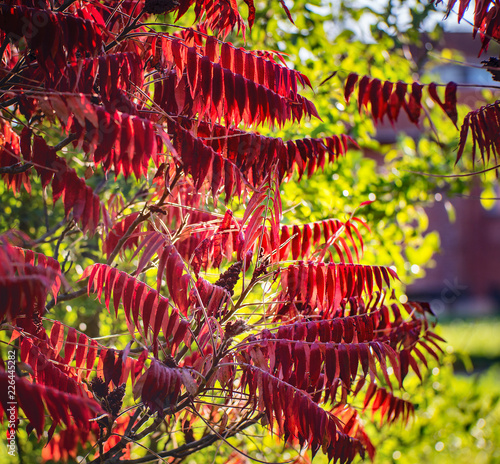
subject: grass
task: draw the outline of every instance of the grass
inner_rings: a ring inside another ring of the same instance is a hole
[[[459,373],[465,371],[469,373],[486,371],[491,366],[500,362],[500,338],[498,335],[500,332],[500,319],[473,319],[471,320],[456,320],[438,324],[436,330],[446,341],[443,348],[447,354],[453,354],[455,371]]]

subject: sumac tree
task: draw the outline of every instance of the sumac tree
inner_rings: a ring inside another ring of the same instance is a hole
[[[16,195],[26,192],[52,209],[34,237],[30,231],[9,230],[0,237],[0,284],[2,329],[11,335],[2,352],[15,353],[16,363],[7,355],[0,369],[0,405],[7,415],[13,402],[26,429],[45,443],[43,459],[65,460],[84,450],[87,462],[180,460],[218,442],[226,442],[259,422],[289,445],[322,452],[333,462],[350,463],[357,455],[374,457],[375,449],[364,429],[361,417],[368,411],[383,423],[409,420],[414,404],[399,394],[410,370],[420,378],[430,356],[438,359],[439,337],[431,330],[429,305],[396,299],[392,287],[398,278],[393,268],[361,264],[368,225],[356,212],[346,218],[285,226],[279,187],[295,173],[303,180],[347,153],[357,143],[347,132],[286,140],[257,133],[259,127],[281,128],[293,122],[301,129],[308,118],[320,118],[313,103],[300,93],[312,85],[305,74],[290,68],[281,53],[240,48],[226,40],[229,34],[242,34],[253,25],[256,11],[252,0],[245,0],[249,17],[243,18],[236,1],[171,0],[46,2],[42,0],[0,4],[2,138],[0,164],[4,184]],[[418,124],[426,92],[457,125],[457,84],[448,83],[441,97],[436,84],[391,82],[352,73],[345,77],[345,99],[357,98],[359,109],[370,113],[374,121],[396,121],[402,112]],[[497,156],[498,102],[469,114],[461,128],[459,158],[470,131],[484,163]],[[96,312],[106,308],[114,330],[98,330],[99,315],[67,325],[61,316],[61,303],[79,298]],[[477,14],[484,49],[490,38],[498,39],[496,6],[482,2]],[[183,17],[194,19],[194,27],[180,27]]]

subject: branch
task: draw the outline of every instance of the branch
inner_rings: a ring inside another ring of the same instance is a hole
[[[77,0],[68,0],[56,10],[59,12],[63,12],[73,4]]]
[[[56,225],[50,229],[43,235],[39,238],[32,242],[34,245],[43,243],[46,239],[57,232],[59,228],[63,226],[67,220],[65,217],[63,220],[62,220]],[[30,244],[25,244],[28,245]]]
[[[118,43],[127,38],[127,34],[137,27],[140,27],[142,24],[138,26],[138,24],[139,20],[144,13],[145,13],[144,8],[133,21],[127,26],[126,26],[116,39],[109,44],[105,46],[105,52],[109,52],[114,46],[118,45]]]
[[[423,176],[441,178],[450,178],[469,177],[485,173],[494,170],[500,169],[500,163],[492,167],[479,171],[469,173],[450,175],[442,175],[422,172],[409,170],[401,169],[401,171],[410,173]]]
[[[5,167],[0,167],[0,174],[19,174],[27,171],[34,165],[30,163],[26,163],[21,165],[19,164],[14,165]]]
[[[60,246],[64,238],[73,227],[75,222],[71,221],[66,225],[66,227],[65,228],[57,240],[53,256],[56,260],[58,259],[59,251]]]
[[[106,264],[111,265],[111,264],[120,251],[125,242],[126,242],[135,230],[138,225],[148,219],[150,214],[149,211],[145,213],[142,211],[129,227],[124,235],[120,239],[112,252],[109,257]]]
[[[31,163],[27,163],[23,164],[18,164],[10,166],[4,167],[0,167],[0,174],[19,174],[27,171],[34,165]],[[71,134],[54,147],[55,151],[59,151],[77,138],[76,134]]]
[[[0,61],[2,60],[3,56],[4,53],[10,41],[10,33],[7,33],[5,37],[3,42],[0,48]]]
[[[83,295],[87,292],[87,290],[86,286],[75,292],[58,295],[57,302],[64,301],[66,301],[77,298]],[[46,306],[46,312],[53,308],[56,304],[54,299],[52,299]]]
[[[14,97],[1,103],[0,106],[2,108],[6,108],[14,104],[18,101],[19,97],[15,96],[17,97]]]
[[[72,133],[73,134],[71,134],[56,145],[53,147],[55,151],[59,151],[73,141],[77,139],[77,135]]]
[[[212,445],[212,444],[221,439],[214,433],[206,436],[196,441],[189,443],[187,443],[173,450],[161,452],[156,455],[148,455],[138,459],[128,461],[129,464],[140,464],[157,461],[159,456],[162,458],[170,457],[181,458],[185,457],[195,452]],[[230,438],[246,428],[257,423],[261,416],[259,416],[241,424],[226,436],[226,438]]]

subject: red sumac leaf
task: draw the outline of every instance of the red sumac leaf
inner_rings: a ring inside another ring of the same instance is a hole
[[[451,120],[456,125],[458,118],[457,107],[456,109],[457,103],[457,94],[456,96],[457,88],[457,84],[454,82],[449,82],[446,87],[445,92],[445,96],[444,109],[446,113]]]
[[[76,350],[77,340],[77,331],[73,327],[69,327],[65,343],[64,363],[69,364],[72,360]]]
[[[317,383],[321,370],[322,362],[322,354],[319,345],[315,342],[311,345],[309,354],[310,368],[310,381],[313,386]]]
[[[349,102],[350,98],[351,95],[354,90],[354,88],[359,76],[355,73],[350,73],[347,78],[344,90],[344,97],[347,103]]]

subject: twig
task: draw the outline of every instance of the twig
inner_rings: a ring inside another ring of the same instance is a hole
[[[47,191],[44,187],[42,190],[42,195],[43,207],[45,224],[46,232],[48,232],[50,228],[49,224],[49,220],[47,204]]]
[[[74,292],[58,295],[57,300],[57,302],[66,301],[77,298],[85,294],[88,288],[84,287]],[[54,307],[56,303],[54,299],[52,299],[46,306],[46,311],[48,311]]]
[[[0,167],[0,174],[19,174],[27,171],[34,165],[30,163],[26,163],[21,165],[20,164],[12,165],[13,166]]]
[[[469,177],[485,173],[489,171],[496,170],[500,169],[500,164],[495,165],[495,166],[479,171],[472,172],[470,173],[450,175],[441,175],[437,174],[427,173],[416,171],[401,169],[399,170],[401,171],[423,176],[431,177],[444,178],[450,178]]]
[[[0,48],[0,62],[1,60],[5,51],[10,40],[10,33],[7,33],[2,44]]]
[[[73,4],[77,0],[68,0],[56,10],[59,12],[63,12]]]
[[[53,147],[55,151],[59,151],[73,141],[77,139],[77,135],[75,134],[71,134]]]
[[[74,224],[71,220],[67,225],[66,227],[60,235],[57,240],[54,252],[54,259],[58,260],[59,250],[60,246],[63,240],[66,235],[72,228]]]
[[[182,445],[175,449],[158,453],[158,455],[148,455],[138,459],[128,461],[129,464],[141,464],[155,461],[159,457],[164,458],[169,457],[182,458],[194,453],[195,452],[212,445],[220,439],[217,434],[213,433],[206,436],[196,441]],[[260,418],[260,416],[242,423],[235,429],[228,434],[226,438],[231,438],[246,428],[257,423]]]
[[[116,37],[116,39],[109,44],[105,46],[105,52],[107,52],[115,46],[121,41],[126,38],[126,35],[131,31],[137,27],[137,24],[139,20],[144,13],[143,9],[134,20],[129,25],[125,27],[121,33]]]
[[[67,219],[65,218],[62,220],[56,225],[50,229],[43,235],[33,242],[34,244],[38,244],[43,243],[46,239],[52,235],[62,226],[63,226]]]
[[[149,218],[150,212],[146,212],[142,211],[139,215],[133,222],[129,227],[124,235],[120,239],[112,252],[108,258],[106,265],[111,265],[114,260],[119,253],[125,242],[128,240],[139,224],[143,222]]]
[[[0,106],[2,108],[6,108],[14,104],[18,101],[19,97],[17,96],[15,97],[14,97],[1,103]]]

